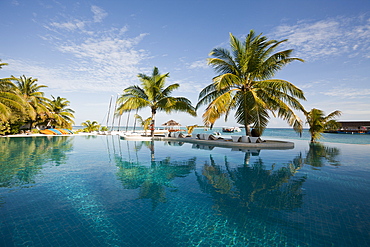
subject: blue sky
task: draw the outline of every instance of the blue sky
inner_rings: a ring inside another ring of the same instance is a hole
[[[342,0],[308,1],[295,0],[227,1],[214,0],[162,1],[131,1],[109,0],[105,1],[37,0],[0,0],[0,34],[0,60],[9,64],[0,71],[0,78],[24,75],[38,79],[38,83],[47,85],[46,96],[60,96],[68,99],[75,112],[76,126],[87,120],[94,120],[105,123],[110,99],[114,101],[119,93],[128,86],[141,84],[137,77],[138,73],[150,74],[155,65],[161,73],[170,73],[167,84],[180,83],[180,87],[172,96],[185,96],[196,104],[200,90],[210,83],[215,73],[207,64],[208,53],[215,47],[228,47],[229,32],[242,39],[252,28],[257,33],[262,33],[270,39],[288,39],[283,48],[295,49],[293,56],[304,59],[306,63],[292,62],[274,77],[287,80],[304,90],[307,101],[301,102],[306,109],[319,108],[327,114],[337,109],[343,113],[339,120],[370,120],[370,0]],[[162,112],[157,113],[157,126],[173,118],[183,125],[202,124],[203,109],[199,109],[197,118],[181,113],[168,115]],[[272,118],[268,127],[289,127],[286,123],[279,119]],[[236,126],[234,119],[231,115],[226,123],[221,118],[215,126]],[[145,118],[151,116],[147,109],[138,113]],[[127,121],[124,114],[122,121]]]

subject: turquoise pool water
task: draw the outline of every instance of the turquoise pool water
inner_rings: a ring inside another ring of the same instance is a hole
[[[116,136],[76,136],[72,137],[46,137],[0,138],[0,246],[368,246],[370,242],[370,145],[325,142],[321,144],[311,145],[304,139],[293,140],[296,148],[287,150],[248,150],[240,151],[236,149],[198,146],[187,143],[169,142],[138,142],[121,140]]]

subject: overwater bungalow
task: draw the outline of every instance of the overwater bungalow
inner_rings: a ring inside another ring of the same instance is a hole
[[[354,134],[370,134],[370,121],[338,121],[338,122],[341,126],[339,129],[335,130],[325,131],[325,133],[335,133]]]

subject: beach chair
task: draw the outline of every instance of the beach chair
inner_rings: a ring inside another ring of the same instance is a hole
[[[178,138],[185,138],[186,137],[183,133],[179,133],[178,136]]]
[[[262,143],[263,142],[260,137],[249,137],[250,142],[253,143]]]
[[[208,140],[210,135],[211,134],[203,134],[203,140]]]
[[[243,136],[240,138],[240,142],[246,143],[250,143],[250,141],[249,136]]]
[[[242,137],[238,136],[231,136],[233,142],[239,142],[239,139]]]
[[[211,134],[208,139],[211,140],[222,140],[223,138],[222,137],[218,137]]]
[[[208,139],[211,140],[218,140],[218,138],[211,134]]]

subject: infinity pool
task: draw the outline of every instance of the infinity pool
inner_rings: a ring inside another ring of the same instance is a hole
[[[73,137],[50,137],[0,138],[0,246],[249,246],[370,246],[370,145],[328,143],[311,145],[306,141],[294,140],[296,148],[287,150],[242,150],[204,146],[175,142],[138,142],[121,140],[116,136],[77,136]]]

